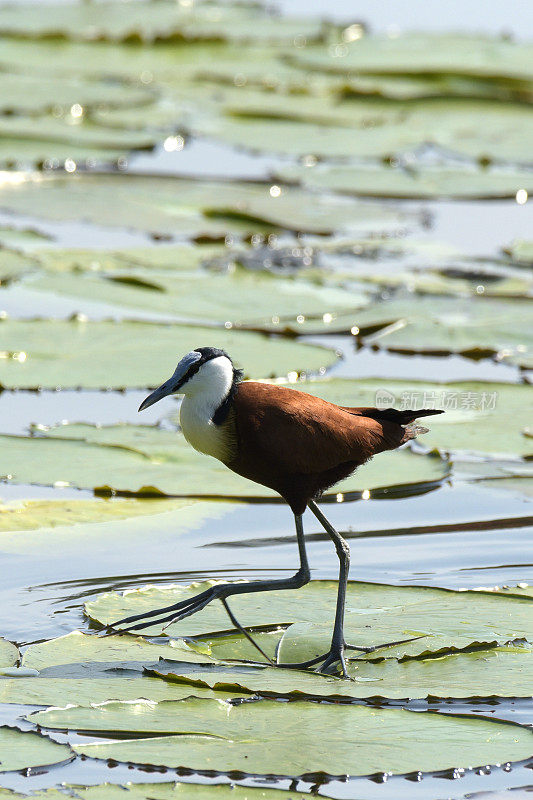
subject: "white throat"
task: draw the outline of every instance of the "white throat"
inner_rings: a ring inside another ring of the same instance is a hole
[[[184,396],[180,411],[180,424],[186,440],[197,450],[222,461],[230,455],[229,451],[231,444],[223,425],[216,425],[213,421],[213,416],[230,391],[233,381],[233,365],[227,357],[221,356],[210,360],[203,364],[195,375],[187,381],[182,388]]]

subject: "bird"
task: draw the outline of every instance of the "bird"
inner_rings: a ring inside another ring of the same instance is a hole
[[[317,672],[330,673],[339,671],[347,678],[346,648],[365,652],[399,643],[393,642],[369,648],[346,644],[344,637],[344,614],[350,559],[348,544],[324,515],[316,502],[323,492],[351,474],[375,455],[399,447],[427,429],[412,424],[417,418],[443,413],[437,409],[403,410],[368,407],[343,407],[302,391],[272,383],[243,380],[243,373],[224,350],[213,347],[198,347],[185,355],[179,362],[172,376],[148,396],[139,407],[140,412],[169,395],[183,395],[180,411],[180,425],[184,438],[195,450],[219,460],[235,473],[273,490],[285,500],[294,516],[300,564],[295,574],[289,578],[232,583],[218,583],[193,597],[162,608],[124,618],[110,625],[110,631],[119,627],[121,632],[142,630],[155,623],[176,622],[199,611],[215,599],[220,599],[232,621],[268,659],[230,610],[227,599],[239,594],[300,588],[309,582],[311,576],[306,550],[302,518],[306,507],[310,509],[334,544],[339,561],[339,576],[336,610],[330,650],[305,662],[278,665],[299,668],[315,667]]]

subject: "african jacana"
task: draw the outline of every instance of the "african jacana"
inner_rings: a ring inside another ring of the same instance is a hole
[[[228,354],[217,348],[201,347],[190,352],[179,362],[173,375],[143,401],[140,412],[170,394],[184,394],[180,412],[181,429],[186,440],[197,450],[218,459],[236,473],[274,490],[284,498],[294,513],[300,560],[300,566],[295,575],[287,579],[216,585],[192,598],[150,612],[127,617],[109,626],[128,625],[124,630],[139,630],[150,626],[152,622],[167,623],[180,620],[200,610],[217,597],[221,599],[233,622],[243,631],[227,606],[226,599],[232,595],[301,587],[311,580],[305,546],[302,517],[306,507],[310,508],[334,543],[340,563],[337,605],[331,647],[328,652],[308,662],[292,666],[304,667],[322,663],[320,671],[327,671],[338,661],[346,676],[343,623],[350,554],[348,545],[323,514],[314,501],[322,492],[350,474],[377,453],[397,448],[426,429],[403,427],[419,417],[442,413],[437,410],[407,410],[341,407],[306,393],[270,384],[242,381],[242,372],[235,368]],[[377,648],[349,647],[361,651]]]

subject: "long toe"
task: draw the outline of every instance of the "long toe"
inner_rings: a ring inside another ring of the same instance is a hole
[[[208,602],[216,598],[213,589],[209,589],[195,596],[168,606],[150,611],[128,616],[119,620],[109,624],[110,628],[121,625],[128,625],[136,622],[154,618],[173,611],[177,611],[206,598],[209,598]]]
[[[343,648],[337,649],[336,648],[331,650],[324,662],[321,666],[316,669],[316,672],[328,675],[336,675],[340,671],[342,677],[348,679],[348,675]]]
[[[369,647],[359,646],[344,643],[344,650],[354,650],[363,653],[371,653],[382,649],[412,642],[425,637],[424,635],[389,642]]]

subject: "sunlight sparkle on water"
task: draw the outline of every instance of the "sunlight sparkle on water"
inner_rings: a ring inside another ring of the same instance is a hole
[[[526,204],[528,200],[528,194],[527,190],[523,189],[519,189],[516,193],[516,200],[517,204],[522,205]]]
[[[172,152],[179,151],[183,150],[185,143],[184,137],[177,135],[179,136],[170,136],[166,138],[163,144],[164,150],[167,152]]]
[[[275,198],[280,196],[282,192],[280,187],[276,185],[272,185],[270,188],[269,193],[271,197]]]

